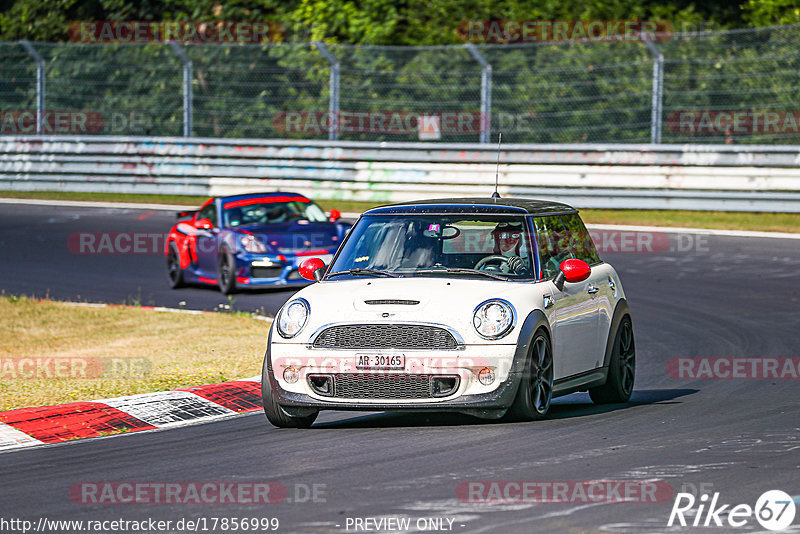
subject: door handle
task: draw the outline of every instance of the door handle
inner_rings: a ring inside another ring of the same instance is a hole
[[[587,293],[592,295],[596,294],[599,290],[599,288],[592,286],[587,290]]]

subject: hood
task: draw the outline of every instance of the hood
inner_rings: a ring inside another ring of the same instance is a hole
[[[294,298],[302,297],[308,301],[310,310],[309,322],[302,333],[290,342],[306,343],[316,330],[331,323],[357,322],[374,323],[413,322],[441,324],[455,330],[463,339],[466,344],[515,344],[519,333],[519,327],[531,311],[542,304],[542,294],[545,284],[522,283],[440,277],[442,278],[366,278],[355,280],[327,281],[311,285],[298,292]],[[479,336],[472,325],[473,314],[476,307],[485,301],[494,298],[500,298],[508,301],[514,306],[516,327],[505,337],[497,341],[487,341]]]
[[[295,222],[277,223],[265,225],[249,225],[230,228],[235,232],[243,234],[251,233],[277,253],[288,254],[311,249],[326,249],[339,246],[341,238],[341,232],[337,223],[325,222],[293,221]]]

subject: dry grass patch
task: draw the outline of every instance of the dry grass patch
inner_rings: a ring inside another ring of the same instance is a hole
[[[0,381],[0,410],[106,398],[234,380],[260,374],[269,324],[247,315],[219,313],[192,315],[125,307],[88,307],[53,301],[38,301],[25,298],[2,296],[0,300]]]

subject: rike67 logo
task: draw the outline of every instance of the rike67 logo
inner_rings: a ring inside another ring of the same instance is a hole
[[[739,528],[744,527],[754,519],[765,529],[772,531],[783,531],[790,527],[795,518],[796,506],[792,496],[781,490],[771,490],[762,494],[757,500],[754,507],[747,504],[732,505],[719,503],[720,492],[715,492],[709,500],[709,495],[704,493],[698,499],[691,493],[678,493],[672,508],[667,525],[671,527],[676,524],[682,527],[720,527]]]

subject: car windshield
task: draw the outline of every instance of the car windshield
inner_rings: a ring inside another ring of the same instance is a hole
[[[223,204],[223,222],[225,227],[233,227],[279,223],[299,221],[303,220],[313,222],[324,222],[328,220],[324,212],[314,202],[297,200],[287,201],[275,201],[267,198],[257,198],[234,200]]]
[[[507,217],[457,214],[453,215],[422,215],[364,216],[357,223],[328,272],[328,277],[367,276],[472,276],[490,279],[513,280],[534,278],[530,236],[523,217]]]

